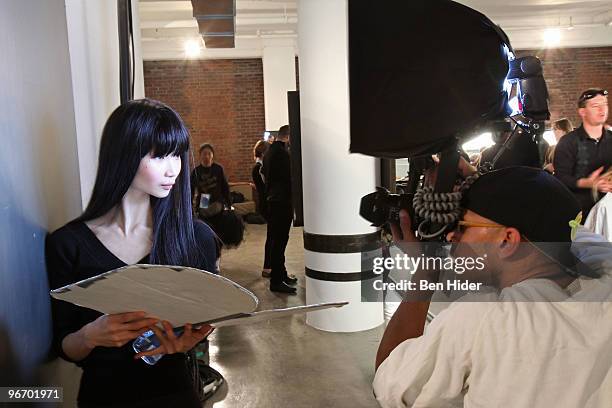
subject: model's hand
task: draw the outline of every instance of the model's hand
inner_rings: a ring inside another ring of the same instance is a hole
[[[139,336],[148,330],[150,326],[157,323],[158,319],[146,317],[146,312],[139,311],[101,316],[97,319],[83,327],[83,336],[86,347],[92,349],[97,346],[110,347],[120,347]]]
[[[157,326],[153,325],[149,329],[153,331],[160,342],[160,346],[152,350],[138,353],[133,357],[136,359],[146,356],[164,354],[184,353],[190,350],[197,344],[206,338],[215,329],[209,325],[204,325],[195,330],[190,323],[185,325],[183,334],[177,337],[171,325],[168,321],[162,321],[163,330]]]

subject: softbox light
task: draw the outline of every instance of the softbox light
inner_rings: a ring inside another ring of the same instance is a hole
[[[391,1],[349,0],[349,51],[351,152],[390,158],[411,157],[439,152],[452,145],[466,133],[489,120],[497,119],[504,116],[508,95],[503,91],[504,80],[508,71],[508,60],[505,47],[510,45],[504,32],[481,13],[455,2],[446,0],[395,0]]]

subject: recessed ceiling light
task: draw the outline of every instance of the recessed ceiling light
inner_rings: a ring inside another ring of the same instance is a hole
[[[543,35],[543,39],[546,46],[555,46],[560,44],[561,40],[561,32],[559,28],[549,28],[544,31]]]
[[[195,58],[199,56],[201,52],[201,40],[199,39],[192,39],[185,41],[184,46],[185,53],[188,58]]]

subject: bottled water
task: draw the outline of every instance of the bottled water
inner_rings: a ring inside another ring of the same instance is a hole
[[[151,329],[134,340],[132,344],[134,351],[138,353],[147,351],[152,350],[160,346],[160,342],[155,333]],[[141,359],[146,363],[150,365],[156,364],[163,356],[163,354],[158,354],[156,355],[146,356],[142,356]],[[183,334],[184,330],[182,327],[173,329],[176,336],[179,337]]]

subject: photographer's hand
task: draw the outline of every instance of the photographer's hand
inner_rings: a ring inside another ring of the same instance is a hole
[[[394,223],[390,223],[391,233],[392,231],[393,240],[395,243],[408,242],[419,242],[414,233],[412,229],[412,221],[407,210],[401,209],[399,215],[399,225]]]
[[[422,293],[417,297],[424,300],[404,300],[400,305],[389,322],[382,339],[377,352],[375,365],[376,370],[388,356],[399,344],[408,339],[413,338],[420,337],[423,333],[430,302],[431,293]],[[412,252],[418,246],[420,251],[419,241],[416,237],[412,229],[412,222],[408,213],[406,210],[400,210],[400,224],[390,224],[394,242],[397,246],[405,252]],[[426,279],[431,280],[427,276],[423,276],[424,271],[419,270],[413,276],[412,280]]]

